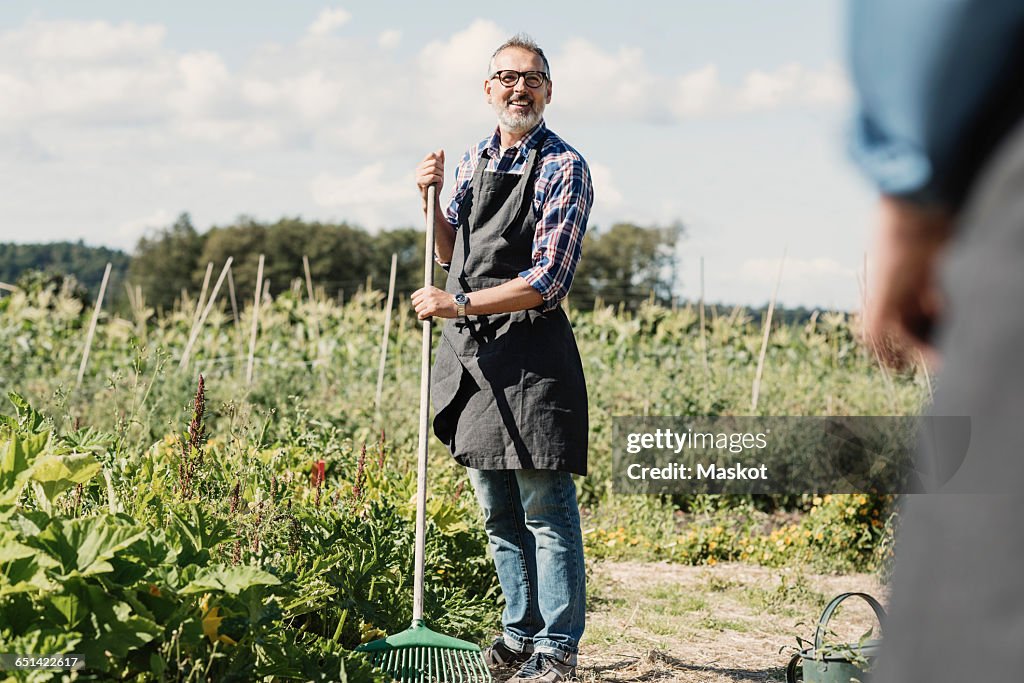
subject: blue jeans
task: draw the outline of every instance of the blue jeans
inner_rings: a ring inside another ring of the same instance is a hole
[[[575,664],[579,641],[584,631],[586,594],[582,536],[575,487],[571,473],[546,470],[481,470],[466,468],[482,510],[498,577],[506,603],[502,618],[505,644],[517,652],[547,652],[566,663]]]

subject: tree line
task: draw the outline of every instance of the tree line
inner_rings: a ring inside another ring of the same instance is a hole
[[[269,280],[269,291],[275,295],[290,288],[294,280],[305,278],[303,257],[307,257],[313,286],[324,289],[329,296],[347,298],[370,281],[375,288],[386,289],[393,254],[397,254],[396,291],[407,294],[422,286],[423,231],[411,228],[399,228],[372,233],[348,223],[326,223],[285,217],[271,224],[245,217],[200,233],[185,212],[173,224],[154,230],[139,240],[132,255],[103,247],[88,247],[82,243],[0,244],[0,282],[15,283],[31,269],[73,275],[93,293],[97,291],[106,262],[112,262],[112,285],[107,294],[113,305],[125,305],[125,281],[142,288],[147,305],[168,311],[185,290],[196,299],[210,262],[214,263],[214,277],[229,256],[233,257],[232,274],[241,299],[249,299],[256,281],[259,256],[264,254],[264,280]],[[647,227],[621,222],[606,230],[592,229],[585,238],[583,255],[570,292],[574,305],[591,306],[598,297],[606,303],[631,307],[653,296],[658,301],[670,303],[677,284],[677,244],[683,233],[683,226]],[[434,281],[443,287],[444,272],[438,269]]]

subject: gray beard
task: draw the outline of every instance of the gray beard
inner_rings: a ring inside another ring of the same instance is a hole
[[[516,133],[526,133],[538,124],[542,117],[542,113],[532,110],[530,112],[519,115],[509,112],[506,108],[502,107],[498,112],[498,119],[500,126],[509,132]]]

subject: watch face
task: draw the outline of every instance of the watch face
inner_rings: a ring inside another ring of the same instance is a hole
[[[459,292],[461,293],[456,294],[454,298],[456,304],[460,305],[464,305],[468,303],[468,297],[466,294]]]

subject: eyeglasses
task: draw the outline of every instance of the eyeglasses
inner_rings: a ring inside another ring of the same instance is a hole
[[[518,83],[520,78],[524,79],[526,86],[533,88],[540,88],[548,78],[546,73],[539,71],[533,71],[521,72],[513,70],[501,70],[491,76],[492,79],[497,78],[502,85],[509,88],[513,87]]]

